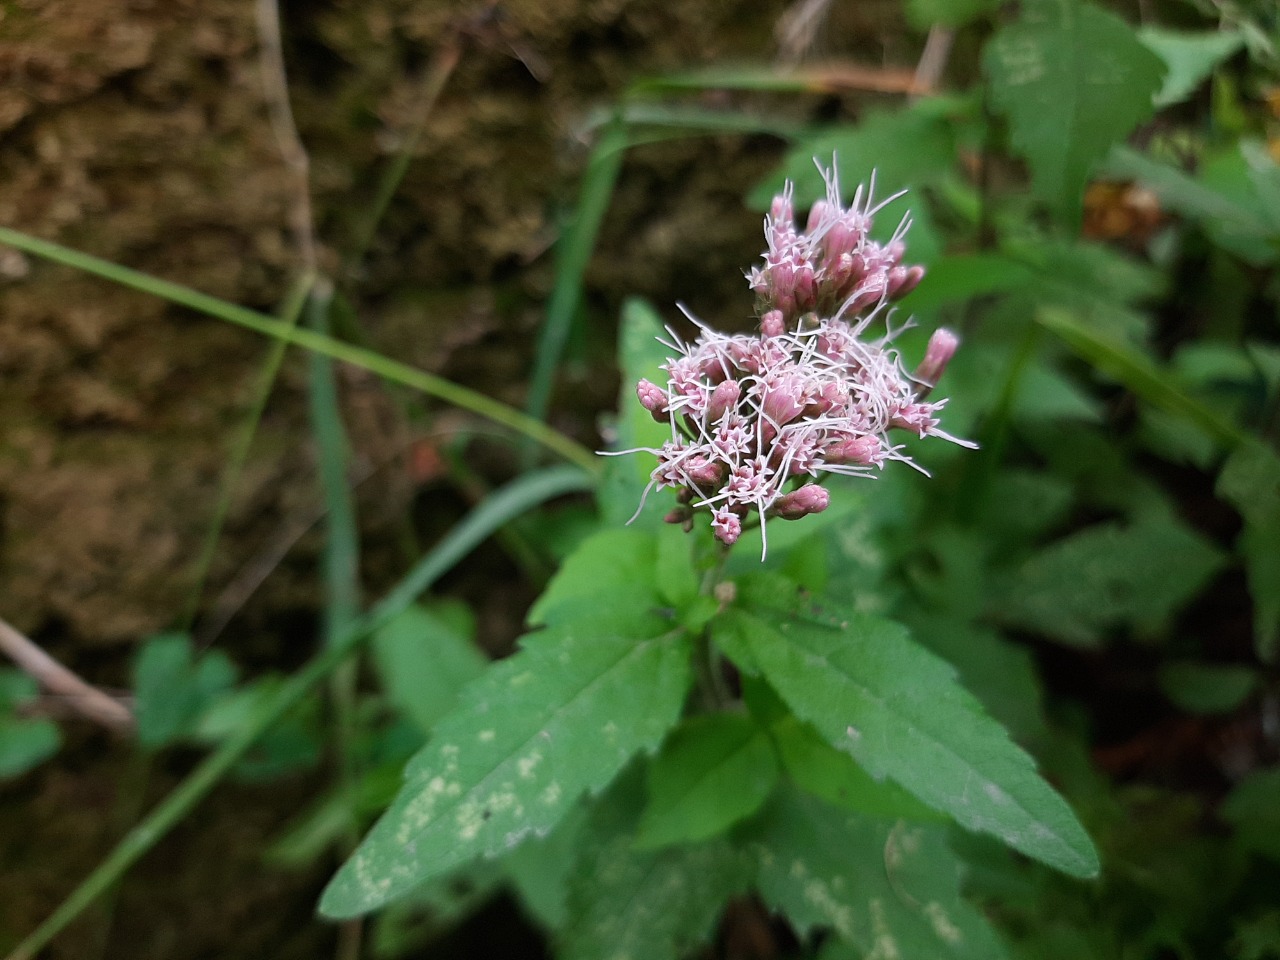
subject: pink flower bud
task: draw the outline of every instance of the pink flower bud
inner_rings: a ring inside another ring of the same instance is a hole
[[[886,293],[885,275],[881,273],[872,273],[864,278],[858,285],[854,292],[845,302],[844,310],[851,314],[856,314],[873,305],[879,303]]]
[[[782,425],[790,422],[802,413],[805,405],[802,398],[803,390],[803,383],[795,378],[788,378],[768,384],[762,407],[763,414],[775,424]]]
[[[761,318],[760,327],[762,335],[766,337],[777,337],[782,335],[786,330],[785,318],[781,310],[775,309],[766,312]]]
[[[711,526],[715,536],[726,545],[731,545],[739,539],[742,531],[741,518],[727,508],[721,508],[714,511]]]
[[[827,448],[824,459],[827,463],[867,466],[877,465],[883,458],[882,444],[878,437],[867,434],[840,438]]]
[[[818,200],[813,205],[810,210],[806,226],[806,232],[812,233],[820,226],[824,219],[831,215],[832,208],[825,200]]]
[[[716,423],[723,417],[726,412],[733,409],[737,404],[741,395],[741,388],[737,381],[731,380],[726,380],[717,386],[712,393],[706,412],[706,422],[711,423]]]
[[[778,517],[788,520],[796,520],[808,515],[822,512],[829,504],[830,496],[827,489],[817,484],[809,483],[794,491],[779,498],[773,505],[772,512]]]
[[[638,398],[642,406],[650,412],[656,421],[663,422],[667,418],[669,399],[667,393],[661,388],[647,379],[641,379],[637,384],[636,390]]]
[[[890,270],[888,276],[888,289],[890,298],[899,298],[904,297],[912,291],[924,277],[925,272],[922,266],[916,265],[909,267],[898,265]]]
[[[913,375],[915,380],[930,387],[935,386],[940,379],[946,367],[958,348],[959,342],[955,334],[945,328],[939,328],[931,336],[927,346],[925,356]]]

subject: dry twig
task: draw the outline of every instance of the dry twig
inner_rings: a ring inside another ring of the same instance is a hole
[[[16,665],[50,692],[61,697],[81,715],[121,734],[131,733],[134,727],[134,718],[129,709],[112,697],[87,683],[74,673],[53,659],[32,641],[4,621],[0,619],[0,650],[11,658]]]

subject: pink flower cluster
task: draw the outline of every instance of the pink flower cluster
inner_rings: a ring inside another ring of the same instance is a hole
[[[812,479],[824,474],[871,475],[889,460],[911,461],[887,436],[895,428],[960,442],[938,429],[937,412],[946,402],[925,400],[957,347],[957,339],[946,330],[938,330],[930,340],[924,361],[911,377],[904,372],[889,329],[876,341],[861,338],[885,305],[913,289],[923,275],[922,267],[902,265],[907,219],[883,247],[869,238],[873,217],[880,209],[859,189],[850,207],[842,207],[835,168],[825,175],[827,198],[814,204],[803,232],[793,222],[791,183],[774,201],[764,224],[768,249],[748,279],[759,297],[760,331],[755,335],[724,335],[691,318],[702,334],[690,345],[672,333],[666,387],[641,379],[636,395],[657,421],[670,424],[671,439],[650,452],[659,459],[646,492],[654,486],[677,488],[679,505],[666,520],[691,525],[696,510],[710,511],[713,534],[725,544],[734,544],[751,517],[797,519],[826,509],[829,492]]]

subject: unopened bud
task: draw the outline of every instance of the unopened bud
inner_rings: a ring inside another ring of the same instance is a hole
[[[904,297],[912,291],[924,277],[925,272],[923,266],[915,265],[908,267],[898,265],[890,270],[888,276],[888,289],[890,298],[899,298]]]
[[[737,404],[741,395],[741,388],[738,382],[734,380],[725,380],[713,389],[706,412],[706,419],[708,423],[714,423],[720,420],[726,412],[734,408]]]
[[[939,328],[931,336],[926,349],[925,356],[913,375],[913,379],[930,388],[936,385],[950,360],[954,355],[959,344],[958,337],[946,328]]]
[[[831,445],[824,454],[826,462],[837,464],[868,466],[877,465],[883,458],[882,444],[878,437],[868,434],[857,436],[850,436]]]
[[[762,336],[773,337],[781,336],[786,330],[785,318],[781,310],[775,309],[766,312],[761,318],[760,327]]]
[[[711,526],[715,536],[726,545],[731,545],[739,539],[742,531],[741,519],[737,515],[725,508],[714,511]]]
[[[637,384],[636,390],[638,398],[642,406],[650,412],[656,421],[663,422],[667,419],[669,399],[667,393],[659,386],[646,379],[641,379]]]
[[[829,505],[830,497],[828,490],[817,484],[809,483],[794,491],[781,497],[774,503],[772,511],[778,517],[788,520],[796,520],[808,515],[822,512]]]

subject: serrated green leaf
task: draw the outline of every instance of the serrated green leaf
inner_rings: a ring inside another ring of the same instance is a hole
[[[875,778],[890,777],[931,807],[949,814],[969,829],[991,833],[1019,851],[1075,876],[1092,876],[1098,871],[1097,853],[1069,807],[1036,773],[1034,762],[957,682],[953,668],[912,641],[899,624],[854,612],[840,622],[793,605],[793,609],[775,607],[764,617],[738,609],[727,613],[716,627],[717,644],[737,663],[744,652],[799,717],[813,724],[833,746],[847,752]]]
[[[0,779],[19,776],[33,768],[56,753],[61,743],[60,733],[57,725],[48,720],[24,720],[0,714]]]
[[[840,811],[791,791],[782,791],[746,837],[759,862],[758,887],[762,897],[802,931],[826,928],[853,951],[834,950],[831,957],[901,957],[913,960],[992,960],[1005,956],[1001,944],[980,913],[960,897],[961,866],[946,845],[944,827],[915,825],[908,826]]]
[[[1006,623],[1032,629],[1056,640],[1079,647],[1100,644],[1107,630],[1126,623],[1149,629],[1167,619],[1198,592],[1223,565],[1223,556],[1215,546],[1170,516],[1153,515],[1128,525],[1112,522],[1095,525],[1057,541],[1004,578],[990,603],[990,614]]]
[[[574,615],[584,606],[601,603],[609,594],[622,593],[639,606],[660,607],[663,603],[655,582],[657,554],[656,538],[651,533],[634,529],[609,529],[588,538],[568,558],[531,609],[527,618],[531,625],[555,624],[561,618]]]
[[[569,921],[561,936],[560,960],[665,960],[686,955],[709,936],[725,902],[748,887],[754,874],[752,860],[722,840],[655,851],[637,850],[634,844],[634,797],[616,798],[616,791],[605,797],[584,831],[582,854],[571,876],[569,894]]]
[[[217,649],[195,658],[190,637],[184,634],[161,634],[148,639],[138,653],[134,667],[134,682],[138,740],[144,747],[156,748],[194,733],[200,713],[236,682],[236,670],[224,653]]]
[[[772,725],[770,731],[787,774],[798,787],[836,807],[875,817],[921,821],[946,819],[890,780],[876,781],[848,754],[830,745],[813,726],[788,715]]]
[[[709,839],[759,809],[777,780],[778,765],[768,734],[747,716],[727,714],[716,714],[691,718],[673,732],[649,768],[649,801],[640,820],[636,842],[638,848],[651,849],[681,842],[695,842]]]
[[[1235,710],[1256,688],[1260,679],[1258,672],[1248,666],[1183,662],[1172,662],[1161,665],[1159,676],[1160,688],[1176,705],[1192,713],[1205,714],[1229,712]]]
[[[1218,480],[1217,492],[1239,510],[1245,521],[1244,529],[1238,539],[1237,548],[1244,557],[1249,588],[1254,605],[1254,638],[1259,658],[1265,662],[1273,662],[1280,651],[1280,550],[1275,545],[1280,542],[1280,458],[1259,442],[1251,441],[1235,451],[1225,464]]]
[[[458,709],[439,722],[431,742],[409,765],[401,794],[326,888],[319,909],[329,917],[349,917],[375,909],[427,879],[479,856],[492,856],[512,848],[524,837],[551,831],[583,793],[603,788],[634,753],[654,748],[677,718],[690,683],[689,642],[683,634],[666,631],[666,622],[640,607],[622,610],[615,605],[591,618],[570,621],[528,637],[521,652],[495,665],[464,690]]]
[[[617,451],[648,447],[658,449],[665,440],[670,440],[670,429],[655,421],[650,413],[638,402],[635,391],[637,382],[643,378],[662,385],[668,380],[661,368],[670,351],[656,339],[665,335],[661,316],[646,301],[631,299],[623,307],[618,341],[619,365],[622,373],[617,415],[609,450]],[[653,529],[661,525],[661,518],[669,507],[669,496],[659,491],[651,491],[645,502],[645,508],[636,516],[657,460],[643,453],[607,456],[597,493],[604,526],[618,528],[635,517],[631,524],[640,529]]]
[[[1163,84],[1153,100],[1157,108],[1186,100],[1217,66],[1241,48],[1244,39],[1237,31],[1212,31],[1196,32],[1178,31],[1148,25],[1138,30],[1137,35],[1140,41],[1163,60],[1167,68]]]
[[[1022,5],[1022,19],[1001,29],[987,44],[984,60],[993,105],[1008,117],[1012,147],[1029,161],[1035,193],[1070,224],[1078,223],[1083,189],[1093,164],[1116,142],[1153,113],[1153,98],[1166,71],[1162,60],[1139,42],[1131,28],[1116,16],[1090,4],[1065,1]]]
[[[463,685],[481,674],[488,661],[471,640],[471,630],[458,630],[444,617],[424,607],[415,605],[408,608],[372,636],[373,663],[391,702],[424,733],[430,732],[434,724],[452,708]]]

